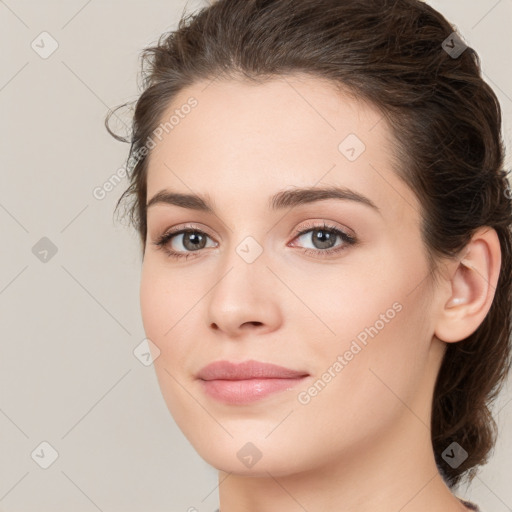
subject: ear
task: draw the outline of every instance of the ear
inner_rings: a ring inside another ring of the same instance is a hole
[[[463,256],[449,264],[448,283],[440,297],[440,304],[434,333],[436,337],[445,342],[454,342],[462,340],[471,335],[480,325],[486,316],[491,306],[495,293],[501,265],[501,250],[498,236],[495,230],[489,227],[481,227],[474,234],[471,240],[462,252]]]

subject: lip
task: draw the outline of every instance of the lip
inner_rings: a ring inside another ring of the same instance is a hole
[[[217,361],[206,366],[199,371],[197,378],[200,382],[205,393],[219,401],[230,404],[246,404],[263,398],[274,393],[290,389],[304,380],[309,374],[304,371],[300,371],[269,363],[265,363],[253,360],[240,363],[232,363],[228,361]]]

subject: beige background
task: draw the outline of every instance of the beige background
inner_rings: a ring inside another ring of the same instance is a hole
[[[127,184],[126,178],[100,201],[92,193],[122,167],[129,147],[113,140],[102,126],[107,109],[136,98],[139,50],[176,25],[182,10],[193,11],[204,3],[177,0],[153,1],[89,0],[56,1],[0,0],[0,145],[1,186],[0,193],[1,264],[0,269],[0,508],[6,512],[181,511],[213,511],[218,503],[216,473],[196,453],[174,423],[161,396],[152,366],[144,366],[132,353],[144,338],[139,307],[140,258],[136,233],[113,220],[113,206]],[[438,0],[429,2],[455,24],[468,43],[480,53],[486,78],[498,94],[504,113],[504,135],[510,152],[512,145],[512,0]],[[509,385],[496,402],[501,435],[493,457],[469,488],[460,488],[459,495],[479,503],[484,512],[511,511],[512,392]],[[33,253],[43,248],[46,236],[58,251],[43,262]],[[46,470],[39,465],[51,462],[51,448],[40,444],[47,441],[59,456]],[[42,59],[40,53],[51,49],[51,37],[59,46],[51,56]],[[30,46],[35,39],[39,53]],[[51,35],[38,37],[44,30]]]

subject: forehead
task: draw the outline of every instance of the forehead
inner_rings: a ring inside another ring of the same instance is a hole
[[[414,194],[399,179],[393,171],[395,165],[391,151],[393,139],[388,124],[378,109],[371,105],[337,90],[332,83],[309,76],[296,75],[277,78],[260,83],[237,80],[222,80],[198,82],[179,92],[162,116],[159,136],[154,138],[156,146],[150,154],[147,183],[147,199],[166,187],[182,193],[207,193],[220,202],[250,200],[254,202],[261,198],[261,205],[267,205],[266,199],[277,191],[294,186],[337,185],[356,189],[369,196],[381,207],[389,206],[400,214],[415,201]]]

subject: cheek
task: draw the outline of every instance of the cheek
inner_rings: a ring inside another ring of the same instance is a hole
[[[392,240],[390,236],[381,236],[366,246],[360,246],[350,253],[338,266],[324,265],[313,266],[299,265],[293,271],[282,269],[292,286],[294,291],[308,308],[309,312],[301,305],[307,316],[299,320],[305,326],[310,322],[326,340],[331,337],[334,343],[354,337],[377,324],[379,332],[387,330],[389,324],[395,323],[396,317],[400,315],[397,304],[411,303],[411,308],[415,308],[414,302],[418,299],[412,291],[422,283],[428,274],[427,266],[421,242],[415,231],[407,242],[403,238]],[[292,311],[286,312],[293,317]]]
[[[385,393],[390,394],[389,399],[412,405],[416,393],[420,392],[424,384],[423,379],[428,378],[429,353],[431,346],[432,334],[429,322],[429,305],[425,299],[425,292],[423,287],[419,287],[415,292],[401,298],[402,309],[395,319],[386,326],[373,344],[368,365],[376,385]]]
[[[196,346],[190,343],[191,337],[183,334],[183,329],[191,320],[194,324],[192,305],[198,300],[194,300],[193,293],[189,292],[187,297],[187,288],[180,285],[181,276],[178,283],[176,272],[171,273],[163,266],[153,262],[148,258],[143,265],[140,286],[140,303],[143,326],[146,336],[158,347],[159,353],[153,363],[154,368],[162,394],[168,408],[178,424],[190,422],[187,411],[182,404],[190,404],[191,398],[183,387],[184,377],[183,372],[187,358],[198,358]]]
[[[204,304],[200,299],[205,298],[205,280],[198,276],[197,270],[190,268],[170,269],[168,265],[155,259],[148,258],[143,265],[140,286],[140,304],[143,326],[146,335],[160,351],[153,364],[165,401],[177,420],[183,412],[181,407],[190,403],[191,397],[183,387],[191,380],[199,362],[204,360],[204,333],[201,326],[205,325]]]
[[[422,258],[406,259],[398,254],[391,254],[386,258],[364,264],[364,270],[353,268],[353,272],[332,273],[328,280],[316,280],[316,290],[308,295],[308,306],[317,313],[321,321],[309,322],[314,324],[319,342],[308,348],[310,360],[315,361],[315,373],[317,377],[330,369],[335,375],[332,387],[343,393],[350,390],[351,396],[377,403],[381,395],[392,394],[388,388],[395,390],[405,399],[410,397],[427,362],[431,338],[426,283],[427,267]],[[340,366],[333,367],[340,355],[343,359]],[[309,339],[314,339],[314,331],[309,331]],[[305,332],[308,322],[303,322]],[[318,289],[322,281],[325,285]]]
[[[140,306],[143,326],[146,335],[158,348],[160,352],[159,356],[155,361],[155,369],[159,370],[163,365],[171,371],[178,364],[186,351],[182,345],[185,339],[178,333],[189,320],[188,316],[194,313],[192,309],[194,302],[191,292],[180,284],[181,278],[178,283],[176,272],[171,273],[160,265],[155,264],[148,260],[143,263],[140,286]]]
[[[149,338],[162,350],[161,341],[161,337],[165,330],[163,321],[166,316],[164,311],[173,312],[172,304],[168,304],[170,296],[166,290],[168,287],[166,281],[158,278],[158,274],[150,269],[149,265],[145,261],[142,270],[140,286],[140,304],[142,320],[146,336]],[[168,315],[168,320],[169,324],[166,329],[170,328],[172,319]]]
[[[427,329],[421,326],[423,309],[418,306],[421,301],[400,297],[400,308],[389,310],[389,300],[382,296],[381,301],[369,302],[364,318],[360,315],[358,325],[344,336],[339,336],[331,343],[319,345],[316,354],[315,378],[307,388],[297,390],[298,413],[296,417],[308,423],[311,431],[323,433],[319,437],[331,439],[333,446],[355,446],[359,440],[363,442],[388,430],[401,417],[411,415],[409,408],[420,416],[424,413],[416,407],[416,398],[422,387],[422,381],[428,357]],[[348,311],[340,314],[348,325],[355,325]],[[292,437],[294,427],[300,430],[300,425],[290,425],[287,434]],[[387,314],[388,323],[379,319],[380,313]],[[358,306],[351,304],[356,312]]]
[[[322,275],[302,277],[291,281],[296,285],[296,290],[308,290],[300,295],[309,312],[302,306],[304,315],[296,320],[306,329],[313,328],[326,341],[330,340],[340,350],[348,342],[357,337],[363,342],[370,337],[370,332],[379,334],[387,329],[390,324],[394,323],[399,315],[405,293],[402,286],[396,276],[382,271],[372,272],[369,266],[355,266],[348,269],[342,268],[336,273],[329,269]],[[288,311],[284,313],[294,317],[293,311]]]

